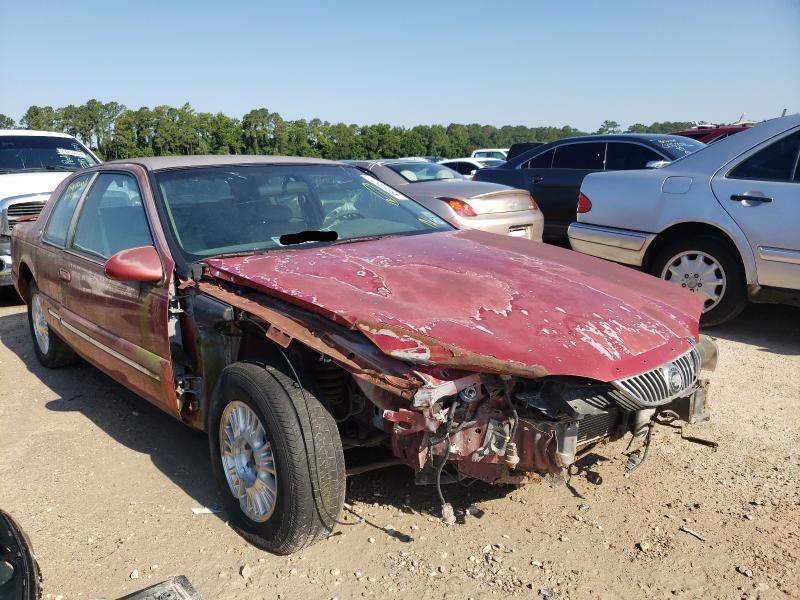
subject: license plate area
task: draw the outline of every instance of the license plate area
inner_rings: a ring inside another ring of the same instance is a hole
[[[522,237],[527,238],[529,237],[528,232],[528,227],[519,227],[517,228],[510,228],[508,235],[514,237]]]

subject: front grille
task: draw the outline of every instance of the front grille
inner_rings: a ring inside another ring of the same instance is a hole
[[[7,208],[8,217],[16,219],[27,216],[38,215],[41,211],[44,205],[43,203],[35,202],[23,202],[19,203],[13,204]]]
[[[693,346],[691,350],[672,361],[649,371],[630,377],[617,380],[611,383],[624,395],[623,405],[633,410],[658,406],[666,403],[685,394],[694,386],[698,378],[701,366],[701,360],[698,350]]]

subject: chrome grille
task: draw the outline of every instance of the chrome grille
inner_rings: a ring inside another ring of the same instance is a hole
[[[694,386],[697,381],[701,367],[700,355],[694,345],[691,350],[672,361],[649,371],[633,376],[617,380],[612,382],[615,387],[622,392],[624,399],[617,399],[624,407],[634,410],[659,406],[684,395]]]
[[[8,207],[7,212],[9,218],[18,218],[27,216],[38,215],[41,211],[44,205],[43,203],[35,202],[24,202],[22,203],[12,204]]]

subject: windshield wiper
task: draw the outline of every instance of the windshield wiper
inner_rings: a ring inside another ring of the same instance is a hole
[[[335,242],[338,238],[338,233],[335,231],[319,230],[308,230],[297,233],[280,235],[279,242],[283,245],[292,245],[310,242]]]

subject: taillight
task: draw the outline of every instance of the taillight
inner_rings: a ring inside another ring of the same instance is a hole
[[[577,213],[585,213],[589,212],[592,208],[592,204],[588,197],[583,194],[584,193],[579,193],[578,198],[577,209]]]
[[[530,204],[532,209],[534,210],[538,210],[539,208],[537,203],[533,195],[531,193],[530,198]]]
[[[473,174],[471,178],[472,181],[477,181],[477,175],[475,174]]]
[[[445,202],[459,215],[463,217],[475,217],[477,214],[471,205],[464,201],[458,199],[445,197],[437,198]]]

